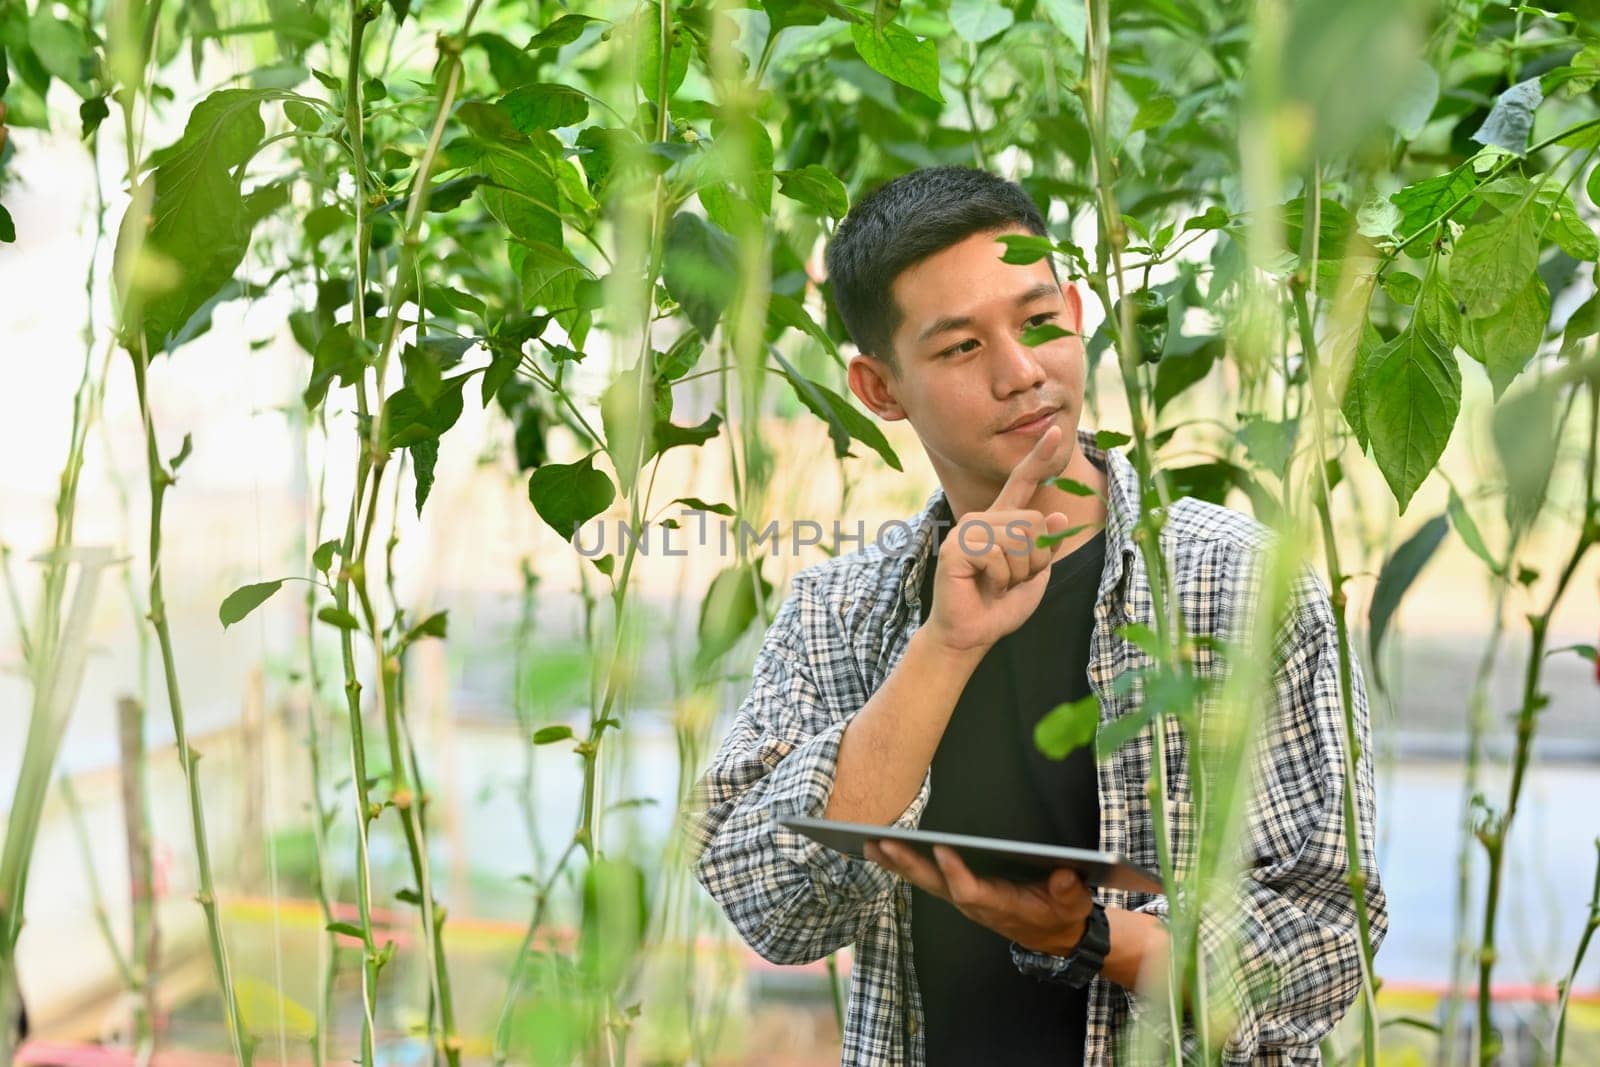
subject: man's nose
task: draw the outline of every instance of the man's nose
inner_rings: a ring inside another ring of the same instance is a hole
[[[994,383],[997,397],[1002,399],[1016,392],[1031,390],[1046,381],[1044,367],[1033,347],[1023,344],[1019,337],[1009,337],[995,347]]]

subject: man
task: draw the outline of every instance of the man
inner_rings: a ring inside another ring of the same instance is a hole
[[[940,480],[901,545],[873,544],[801,570],[764,638],[748,695],[698,786],[686,820],[699,878],[753,948],[777,963],[804,963],[855,946],[842,1058],[844,1064],[1110,1064],[1130,1017],[1140,976],[1165,965],[1165,897],[1087,887],[1069,870],[1032,885],[976,878],[946,849],[931,863],[887,841],[852,859],[774,822],[792,814],[1102,848],[1154,868],[1157,858],[1148,796],[1153,744],[1148,728],[1097,766],[1088,748],[1054,763],[1035,750],[1032,727],[1055,705],[1096,694],[1104,724],[1136,709],[1139,689],[1112,684],[1144,655],[1117,632],[1126,622],[1151,622],[1150,588],[1132,536],[1141,494],[1129,460],[1078,429],[1085,375],[1081,297],[1049,263],[1003,264],[999,233],[1046,234],[1039,210],[1019,187],[978,169],[938,166],[891,180],[854,207],[831,242],[826,261],[838,309],[860,352],[848,364],[850,389],[879,418],[910,420]],[[1297,584],[1273,676],[1278,704],[1263,727],[1237,893],[1202,921],[1202,945],[1238,941],[1237,973],[1216,967],[1236,1017],[1223,1046],[1226,1064],[1319,1064],[1317,1045],[1355,998],[1362,974],[1356,920],[1345,871],[1344,737],[1334,625],[1325,586],[1308,570]],[[1269,532],[1247,515],[1186,498],[1168,508],[1161,545],[1188,632],[1229,638],[1242,632]],[[1386,901],[1375,864],[1368,711],[1359,668],[1353,665],[1360,848],[1374,943],[1387,931]],[[1195,832],[1188,747],[1176,728],[1167,730],[1168,812],[1181,864]],[[1029,347],[1024,330],[1056,323],[1072,334]],[[1079,496],[1053,481],[1058,475],[1095,491]],[[1210,652],[1200,653],[1197,670],[1219,669]]]

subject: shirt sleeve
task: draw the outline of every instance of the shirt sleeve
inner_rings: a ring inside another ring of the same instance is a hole
[[[779,815],[822,816],[834,787],[839,745],[849,719],[832,716],[817,684],[816,671],[849,668],[848,647],[835,621],[827,619],[802,576],[796,576],[793,593],[783,602],[757,653],[751,689],[738,708],[734,722],[692,790],[682,821],[696,875],[746,941],[765,958],[783,964],[809,963],[855,941],[866,924],[891,904],[897,877],[871,861],[850,857],[774,822]],[[919,791],[894,824],[911,829],[918,824],[930,790],[927,774]]]
[[[1349,881],[1345,809],[1346,730],[1340,692],[1337,635],[1325,583],[1307,567],[1296,584],[1290,641],[1275,673],[1276,711],[1262,736],[1257,783],[1245,836],[1246,864],[1233,891],[1215,894],[1199,918],[1199,946],[1212,1002],[1220,1000],[1227,1026],[1221,1061],[1230,1067],[1321,1062],[1315,1048],[1349,1008],[1361,988],[1363,963],[1356,908]],[[1368,704],[1360,663],[1352,653],[1350,666],[1356,759],[1356,828],[1373,952],[1381,945],[1388,928],[1387,900],[1374,855],[1375,802]],[[1168,899],[1160,894],[1135,910],[1168,917]],[[1140,1013],[1135,996],[1128,991],[1130,1012]]]

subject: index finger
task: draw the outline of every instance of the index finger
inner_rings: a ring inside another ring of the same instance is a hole
[[[1040,485],[1047,479],[1056,475],[1058,471],[1052,468],[1050,457],[1060,437],[1060,425],[1052,423],[1041,435],[1032,448],[1016,465],[991,505],[989,510],[1007,510],[1024,508]]]

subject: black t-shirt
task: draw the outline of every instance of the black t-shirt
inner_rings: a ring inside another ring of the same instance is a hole
[[[1053,707],[1088,695],[1087,665],[1094,606],[1105,554],[1104,531],[1053,564],[1046,592],[1032,617],[990,649],[966,685],[933,758],[929,801],[920,828],[1088,848],[1099,848],[1099,810],[1096,771],[1091,745],[1055,762],[1038,751],[1033,742],[1034,725]],[[948,902],[913,887],[913,958],[924,1009],[928,1067],[981,1063],[1081,1065],[1086,1033],[1087,993],[1020,973],[1011,959],[1008,939],[966,918]],[[951,530],[943,528],[922,586],[923,619],[929,618],[938,545]],[[951,521],[947,502],[940,518]]]

